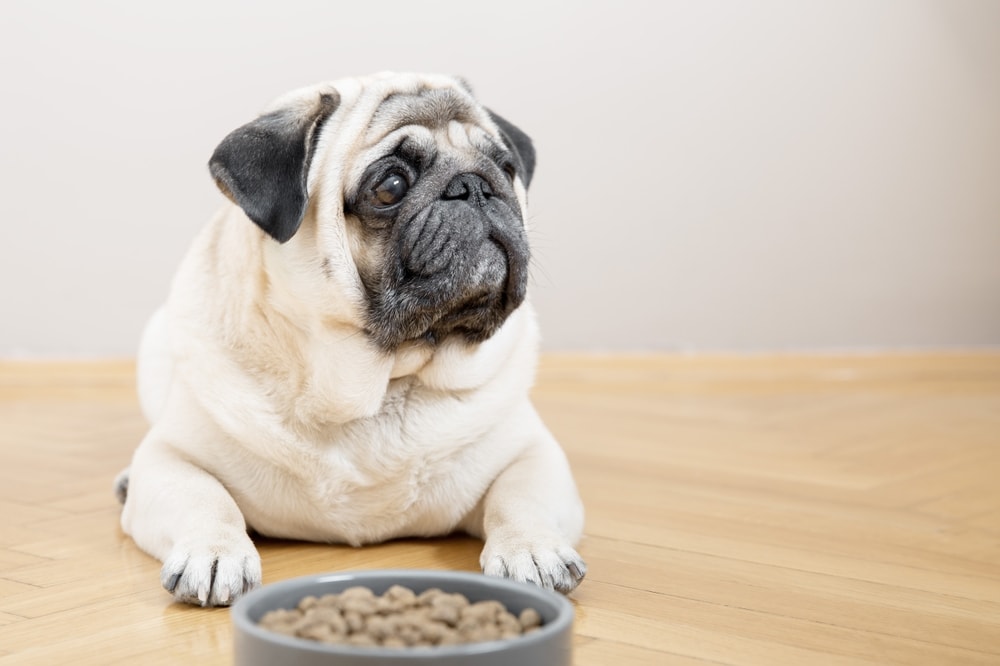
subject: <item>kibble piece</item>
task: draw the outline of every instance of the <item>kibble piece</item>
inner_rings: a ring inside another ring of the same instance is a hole
[[[354,611],[362,615],[371,615],[377,611],[377,603],[375,595],[370,589],[362,587],[352,587],[345,590],[341,593],[339,602],[340,606],[345,612],[349,610]]]
[[[384,597],[378,597],[376,600],[376,613],[383,615],[389,615],[397,613],[404,609],[401,603],[395,600]]]
[[[337,595],[341,600],[354,599],[373,599],[377,596],[371,589],[364,586],[353,586],[345,589]]]
[[[454,627],[458,624],[460,616],[459,610],[450,606],[434,607],[431,612],[430,618],[435,621],[440,622],[450,627]]]
[[[427,624],[423,628],[423,635],[424,639],[432,644],[436,644],[440,642],[446,632],[451,630],[445,624],[435,621],[429,620]]]
[[[298,605],[298,609],[302,611],[306,611],[318,605],[319,601],[317,597],[310,595],[300,600]]]
[[[412,608],[399,612],[397,615],[399,618],[401,626],[407,626],[421,628],[434,621],[431,617],[431,609],[427,608]]]
[[[280,623],[270,623],[266,625],[266,628],[271,631],[285,635],[292,636],[297,636],[297,623],[293,622],[282,622]]]
[[[421,629],[415,626],[403,626],[397,635],[408,645],[413,645],[423,639],[423,633]]]
[[[398,585],[392,585],[382,596],[382,598],[399,603],[402,607],[407,608],[417,605],[417,596],[411,589]]]
[[[383,640],[391,636],[396,633],[394,624],[389,618],[379,615],[372,615],[367,618],[365,624],[365,631],[374,638],[378,640]]]
[[[471,635],[476,629],[482,625],[478,618],[466,616],[465,617],[461,617],[456,626],[456,628],[462,635],[467,636]]]
[[[347,624],[349,630],[352,634],[361,632],[365,624],[365,617],[355,610],[351,609],[347,609],[343,611],[343,617]]]
[[[333,631],[330,626],[320,623],[312,623],[298,631],[296,635],[300,637],[315,640],[326,643],[337,643],[342,640],[343,634]]]
[[[540,626],[541,622],[541,616],[534,608],[526,608],[519,614],[519,621],[523,629],[526,630]]]
[[[418,595],[417,598],[418,603],[424,605],[428,605],[438,596],[445,594],[440,588],[429,588]]]
[[[315,606],[305,613],[304,619],[311,622],[322,624],[331,628],[334,633],[343,635],[348,633],[349,627],[347,622],[340,610],[334,607],[326,606]]]
[[[261,618],[260,623],[283,623],[297,620],[300,616],[299,612],[295,610],[281,609],[277,609],[268,612]]]
[[[498,614],[496,621],[502,632],[512,632],[518,634],[522,632],[522,626],[517,617],[506,610],[504,610]]]
[[[479,623],[494,622],[500,613],[505,611],[503,605],[497,601],[480,601],[465,607],[461,608],[461,620],[472,619]]]
[[[465,631],[460,628],[459,630],[463,635],[467,642],[480,642],[500,639],[500,630],[494,625],[484,624],[486,625],[477,625]]]
[[[443,622],[453,627],[457,625],[461,616],[462,604],[450,595],[443,594],[435,597],[431,603],[430,619]]]

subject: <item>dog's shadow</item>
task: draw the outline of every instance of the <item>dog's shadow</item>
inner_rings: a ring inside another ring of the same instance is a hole
[[[369,569],[436,569],[480,572],[479,557],[483,544],[481,540],[461,534],[435,538],[412,538],[395,540],[384,543],[355,547],[339,544],[322,544],[269,538],[254,534],[253,540],[261,555],[264,581],[266,583],[302,575]]]

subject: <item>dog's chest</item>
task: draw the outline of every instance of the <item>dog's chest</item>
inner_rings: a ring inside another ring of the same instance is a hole
[[[269,497],[263,502],[251,500],[243,509],[249,523],[260,532],[275,536],[358,544],[403,536],[425,536],[450,532],[477,503],[501,467],[502,453],[491,446],[487,415],[475,397],[444,395],[418,389],[404,381],[394,382],[378,415],[326,431],[303,444],[313,453],[294,477],[285,473],[273,483]]]

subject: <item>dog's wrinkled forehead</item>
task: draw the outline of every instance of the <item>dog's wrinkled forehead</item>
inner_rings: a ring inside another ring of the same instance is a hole
[[[466,124],[477,124],[483,121],[484,114],[468,93],[456,88],[435,88],[421,90],[414,93],[393,93],[387,96],[378,107],[372,119],[367,137],[369,141],[376,140],[395,129],[407,125],[419,125],[432,129],[445,128],[451,121]]]
[[[491,136],[492,124],[490,117],[465,88],[456,85],[452,87],[427,87],[415,91],[393,92],[385,96],[378,105],[364,134],[362,150],[365,158],[372,159],[380,151],[377,147],[372,153],[364,154],[365,149],[380,146],[384,149],[398,145],[407,134],[414,144],[428,150],[430,144],[438,143],[440,148],[448,145],[455,153],[492,153],[501,143],[500,138]]]

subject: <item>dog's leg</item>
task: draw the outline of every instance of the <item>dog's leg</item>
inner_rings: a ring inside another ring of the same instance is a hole
[[[498,476],[477,508],[464,526],[469,532],[484,537],[485,545],[479,561],[485,574],[538,584],[543,587],[568,593],[578,585],[586,573],[586,565],[574,547],[582,532],[583,510],[565,455],[531,407],[532,442],[515,461]]]
[[[247,533],[245,521],[235,501],[217,479],[204,470],[186,461],[151,433],[138,448],[129,471],[127,496],[122,514],[122,526],[141,549],[162,561],[161,583],[179,601],[206,606],[228,605],[261,582],[261,565],[259,556]]]

